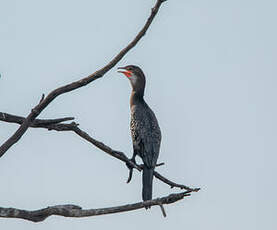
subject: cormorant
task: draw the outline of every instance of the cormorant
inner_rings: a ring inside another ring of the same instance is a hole
[[[131,121],[130,126],[133,145],[133,156],[131,160],[134,162],[137,154],[141,157],[144,164],[143,168],[142,185],[143,183],[142,193],[142,197],[143,201],[150,200],[152,199],[152,185],[154,168],[155,168],[159,154],[161,139],[161,133],[158,122],[154,113],[147,104],[144,100],[145,80],[145,76],[142,70],[137,66],[130,65],[123,67],[119,67],[119,72],[123,73],[130,81],[132,87],[132,91],[130,101],[131,117]],[[132,169],[130,169],[129,182],[132,176]]]

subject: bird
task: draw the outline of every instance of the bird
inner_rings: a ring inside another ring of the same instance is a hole
[[[153,175],[154,171],[160,151],[161,137],[161,131],[156,117],[154,113],[144,100],[144,94],[146,82],[145,76],[143,72],[140,67],[133,65],[128,65],[124,67],[118,67],[118,72],[123,73],[129,80],[131,84],[132,90],[130,100],[130,104],[131,118],[130,127],[132,139],[133,147],[133,155],[131,159],[134,163],[136,163],[135,159],[137,155],[141,158],[143,162],[142,183],[142,197],[143,201],[152,200],[153,183]],[[132,174],[132,168],[130,168],[130,172],[129,177],[127,183],[131,180]]]

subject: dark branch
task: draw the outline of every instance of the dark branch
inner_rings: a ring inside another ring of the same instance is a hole
[[[74,205],[61,205],[51,206],[43,209],[32,211],[18,209],[12,208],[6,208],[0,207],[0,217],[5,218],[16,218],[28,220],[34,222],[39,222],[43,221],[50,216],[54,215],[68,217],[74,217],[76,218],[103,215],[116,213],[121,212],[125,212],[140,209],[151,206],[160,206],[162,210],[164,216],[166,216],[165,211],[163,205],[173,203],[183,199],[183,198],[190,195],[190,191],[185,192],[172,194],[161,198],[157,198],[152,200],[130,204],[119,206],[106,208],[92,209],[83,210],[81,207]]]
[[[31,125],[34,119],[58,96],[63,94],[74,90],[84,86],[100,78],[118,63],[125,55],[130,49],[132,49],[145,34],[151,24],[159,9],[163,1],[164,0],[157,0],[155,5],[152,9],[151,13],[144,26],[134,39],[123,49],[105,66],[94,73],[80,80],[67,85],[61,87],[54,90],[44,98],[43,96],[38,105],[33,108],[31,112],[24,121],[15,133],[4,143],[0,147],[0,158],[4,155],[7,150],[17,142]]]
[[[71,130],[73,131],[78,135],[92,144],[106,153],[130,165],[140,171],[141,171],[141,168],[137,165],[135,164],[122,152],[114,150],[108,146],[103,143],[99,141],[98,141],[90,136],[88,134],[77,127],[75,127]]]
[[[44,128],[50,126],[48,125],[52,125],[60,123],[65,121],[74,120],[74,117],[64,117],[66,118],[50,119],[35,119],[31,125],[30,126],[30,127],[37,128]],[[26,119],[23,117],[10,114],[6,113],[0,112],[0,120],[3,121],[11,123],[22,124]]]
[[[45,128],[49,130],[64,131],[73,131],[79,136],[95,146],[106,153],[126,163],[130,168],[135,168],[139,171],[141,171],[144,165],[138,165],[128,158],[123,152],[117,151],[113,149],[101,142],[93,138],[88,134],[79,128],[77,123],[73,122],[69,124],[62,124],[56,123],[59,121],[70,120],[70,116],[69,118],[53,119],[48,119],[44,120],[42,119],[35,119],[31,127]],[[158,179],[167,184],[172,188],[176,187],[177,188],[184,189],[188,191],[196,192],[200,190],[199,188],[191,188],[187,186],[173,182],[169,180],[160,174],[156,171],[154,171],[154,176]],[[20,124],[24,122],[25,118],[22,117],[0,112],[0,120]],[[156,165],[159,166],[163,165],[165,163],[161,163]],[[48,121],[53,121],[52,123]]]
[[[201,189],[199,188],[191,188],[187,186],[179,184],[176,183],[171,181],[164,177],[156,171],[154,171],[154,176],[158,179],[162,181],[167,184],[172,188],[176,187],[177,188],[184,189],[188,191],[195,192],[197,192]]]

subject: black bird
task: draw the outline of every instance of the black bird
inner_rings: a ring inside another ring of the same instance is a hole
[[[152,199],[152,185],[154,168],[155,168],[159,154],[161,139],[161,133],[158,122],[154,113],[147,104],[144,100],[145,80],[145,76],[142,70],[137,66],[129,65],[124,67],[120,67],[117,69],[121,69],[119,72],[123,73],[130,81],[132,87],[132,91],[130,101],[131,117],[131,121],[130,126],[132,138],[133,146],[133,156],[131,160],[135,162],[136,155],[139,155],[142,159],[144,164],[143,169],[143,173],[142,182],[143,186],[142,191],[142,198],[144,201]],[[128,183],[131,179],[132,175],[132,169],[130,169],[130,173]]]

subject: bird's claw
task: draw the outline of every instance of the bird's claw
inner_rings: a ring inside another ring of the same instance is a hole
[[[126,165],[129,169],[129,175],[127,180],[126,183],[129,183],[131,181],[133,173],[133,166],[128,162],[127,161]],[[134,158],[131,158],[130,161],[132,161],[135,165],[136,163],[136,162]]]

